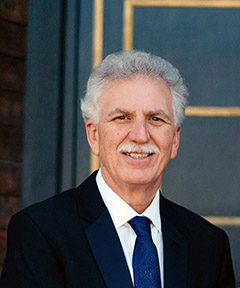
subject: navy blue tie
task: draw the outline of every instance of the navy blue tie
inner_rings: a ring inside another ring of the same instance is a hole
[[[146,217],[141,216],[137,216],[129,221],[129,223],[137,235],[134,249],[133,258],[133,263],[132,261],[134,276],[134,287],[139,288],[161,288],[160,274],[159,263],[158,257],[157,250],[152,240],[150,228],[150,220]]]

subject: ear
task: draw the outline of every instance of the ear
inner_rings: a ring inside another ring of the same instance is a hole
[[[180,126],[175,130],[175,134],[173,139],[172,146],[171,157],[169,158],[173,159],[177,156],[177,152],[180,144],[180,134],[181,126]]]
[[[97,156],[99,156],[99,144],[98,129],[97,125],[94,124],[92,120],[88,120],[86,123],[85,127],[86,131],[87,138],[88,142],[93,154]]]

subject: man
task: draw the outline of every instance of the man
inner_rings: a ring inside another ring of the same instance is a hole
[[[179,145],[180,132],[187,100],[188,92],[177,69],[165,60],[153,55],[136,51],[130,51],[110,55],[93,71],[89,79],[86,96],[82,103],[83,118],[86,124],[87,139],[93,153],[100,158],[101,168],[77,188],[69,190],[41,203],[36,204],[16,214],[10,222],[8,233],[8,248],[2,274],[1,287],[10,288],[46,287],[97,288],[159,287],[170,288],[221,288],[234,287],[234,279],[228,239],[224,232],[191,212],[165,199],[159,191],[163,172],[169,161],[176,157]]]

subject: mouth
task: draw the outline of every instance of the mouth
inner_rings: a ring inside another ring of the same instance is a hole
[[[145,153],[129,152],[124,152],[123,154],[132,158],[137,159],[143,159],[148,157],[152,155],[154,153]]]

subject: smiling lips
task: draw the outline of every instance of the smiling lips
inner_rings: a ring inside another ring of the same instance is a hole
[[[126,153],[122,153],[124,154],[131,157],[131,158],[138,159],[142,159],[147,157],[153,154],[154,153],[143,153],[129,152],[124,152]]]

